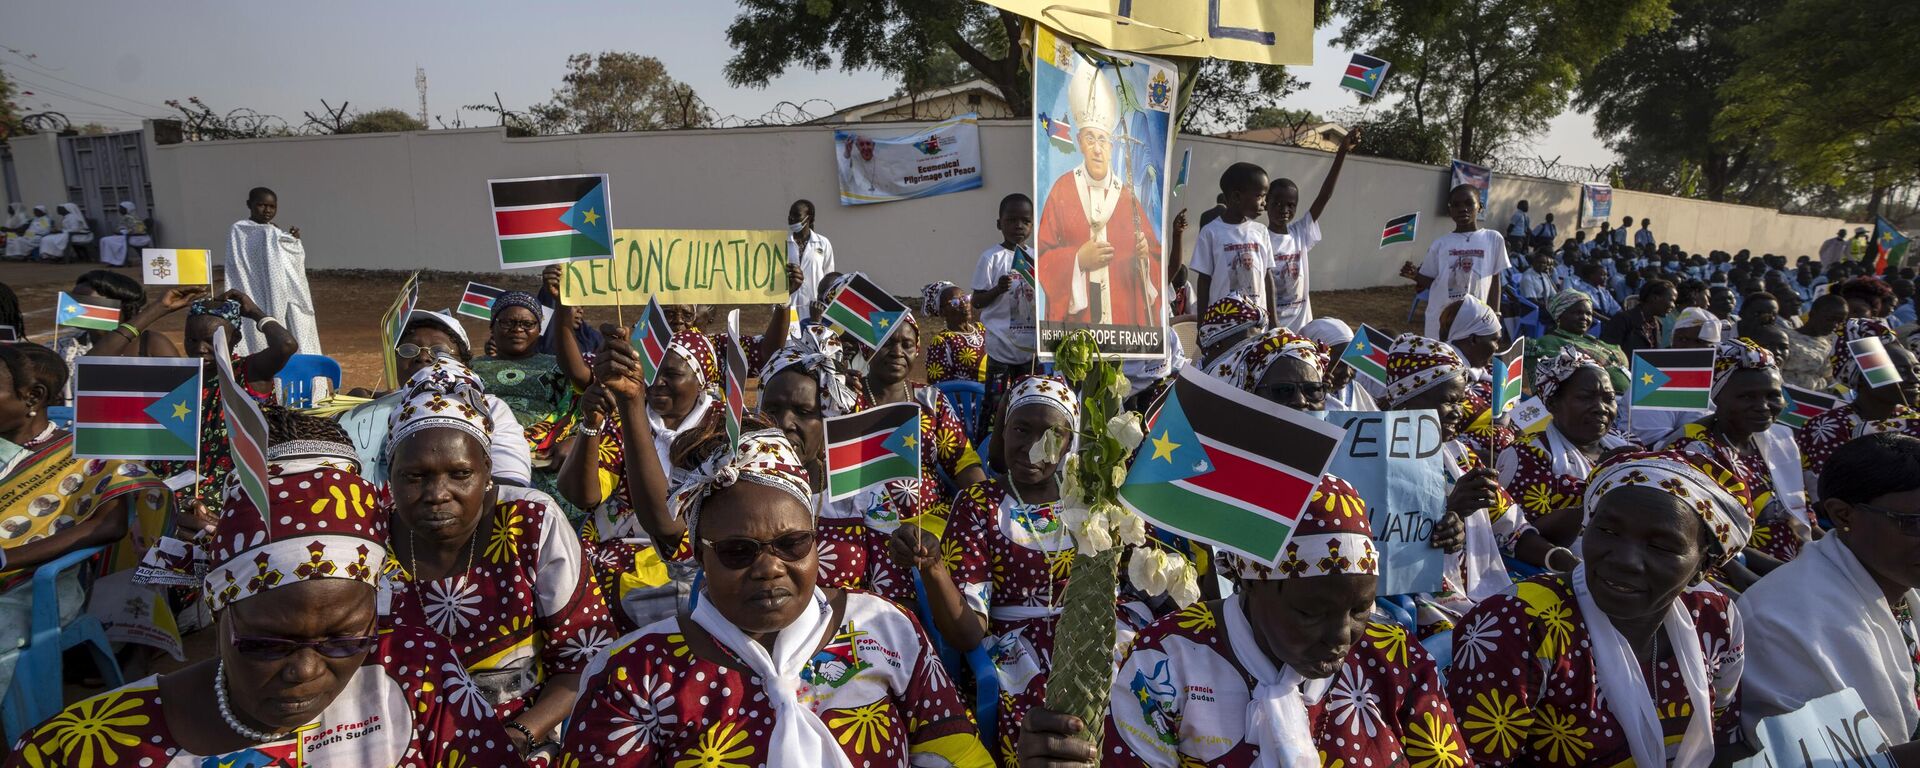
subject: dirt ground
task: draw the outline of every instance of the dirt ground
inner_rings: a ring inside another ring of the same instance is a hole
[[[394,299],[407,273],[396,271],[319,271],[308,274],[325,353],[341,362],[344,373],[343,389],[379,386],[382,370],[379,346],[380,318]],[[53,337],[53,307],[57,292],[70,289],[78,276],[98,264],[46,265],[0,262],[0,282],[17,292],[31,339],[44,342]],[[1315,315],[1340,318],[1352,324],[1363,322],[1390,332],[1407,328],[1406,311],[1415,293],[1410,283],[1395,286],[1357,290],[1312,292]],[[506,289],[537,290],[538,276],[533,273],[498,273],[474,274],[423,272],[420,279],[422,308],[449,309],[456,306],[467,281],[475,280]],[[586,311],[589,323],[633,322],[643,306],[591,308]],[[743,307],[741,325],[751,333],[767,322],[766,307]],[[484,346],[487,330],[483,322],[461,317],[477,350]],[[155,328],[180,342],[184,312],[168,318]],[[726,307],[718,307],[706,325],[722,324]],[[223,279],[216,273],[215,286],[223,286]],[[137,277],[138,271],[130,268],[124,272]],[[155,286],[149,291],[156,296],[161,289]]]

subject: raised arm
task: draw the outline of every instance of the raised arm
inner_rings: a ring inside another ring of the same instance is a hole
[[[555,354],[560,368],[577,391],[583,390],[593,382],[592,372],[586,363],[575,334],[568,332],[559,335],[556,344]],[[560,283],[563,269],[560,265],[550,265],[543,272],[543,282],[545,291],[553,295],[557,304],[553,322],[569,329],[574,325],[576,309],[564,303]]]
[[[1362,130],[1357,124],[1344,137],[1331,166],[1319,189],[1316,197],[1309,209],[1309,215],[1317,222],[1321,219],[1324,210],[1332,196],[1345,160],[1350,150],[1357,146]]]
[[[104,334],[87,354],[100,356],[118,356],[139,349],[139,338],[163,318],[188,306],[195,300],[206,294],[208,290],[206,286],[181,286],[170,289],[157,300],[148,302],[135,317],[128,318],[114,331]],[[177,348],[168,341],[165,346],[173,352],[163,356],[177,356]]]
[[[632,511],[637,521],[662,552],[673,552],[687,532],[685,522],[674,515],[668,504],[668,484],[661,460],[657,453],[645,404],[646,396],[638,354],[629,344],[625,330],[602,328],[607,337],[596,373],[601,385],[613,396],[622,418],[620,426],[625,447],[623,471]]]
[[[282,370],[291,357],[299,352],[298,340],[279,320],[268,315],[256,305],[252,299],[238,289],[231,289],[220,297],[241,303],[242,317],[254,323],[265,338],[265,347],[245,358],[246,375],[250,382],[271,382],[276,374]]]

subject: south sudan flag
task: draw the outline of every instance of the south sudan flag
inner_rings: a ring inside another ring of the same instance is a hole
[[[1783,388],[1783,394],[1787,402],[1785,407],[1776,421],[1793,429],[1798,429],[1814,418],[1837,406],[1841,400],[1836,396],[1809,390],[1786,384]]]
[[[609,208],[608,175],[601,174],[489,181],[501,269],[534,267],[580,259],[607,258],[613,256]]]
[[[1340,442],[1342,432],[1324,421],[1264,400],[1199,371],[1199,366],[1185,366],[1147,423],[1147,441],[1140,446],[1118,495],[1123,504],[1160,527],[1268,563],[1276,563]]]
[[[1418,211],[1392,219],[1384,226],[1379,246],[1383,248],[1387,245],[1413,241],[1417,238]]]
[[[1901,264],[1909,250],[1910,238],[1896,228],[1883,217],[1876,216],[1875,226],[1872,238],[1872,244],[1876,254],[1876,272],[1884,274],[1887,266],[1891,264],[1897,266]]]
[[[1525,337],[1515,340],[1508,350],[1500,353],[1494,362],[1493,370],[1494,378],[1493,384],[1494,396],[1489,413],[1494,417],[1510,411],[1517,405],[1523,394]]]
[[[107,331],[117,328],[121,320],[121,304],[118,300],[97,296],[75,297],[63,291],[58,293],[56,311],[56,321],[58,325]]]
[[[1353,91],[1369,98],[1376,96],[1391,64],[1385,60],[1361,53],[1354,53],[1340,83],[1341,87]]]
[[[1630,407],[1634,409],[1676,411],[1706,410],[1711,408],[1711,385],[1714,351],[1710,349],[1637,350],[1633,355]]]
[[[655,380],[669,350],[673,336],[670,325],[656,295],[650,301],[642,316],[636,323],[629,336],[631,344],[639,354],[645,384],[650,386]]]
[[[1386,365],[1392,340],[1389,336],[1362,323],[1339,360],[1351,367],[1358,373],[1384,386],[1387,380]]]
[[[1866,382],[1866,388],[1875,388],[1896,384],[1902,382],[1902,376],[1894,365],[1879,337],[1870,336],[1848,341],[1848,347]]]
[[[484,321],[491,321],[494,301],[503,293],[503,289],[475,282],[469,282],[466,287],[456,313]]]
[[[82,356],[76,360],[74,450],[76,457],[139,460],[166,460],[195,461],[198,456],[201,421],[201,358],[182,358]]]
[[[897,480],[917,480],[920,476],[921,411],[917,401],[884,405],[825,420],[829,500],[838,501]]]
[[[901,323],[906,307],[871,281],[862,273],[853,273],[850,280],[829,299],[829,305],[823,314],[829,323],[871,350],[879,350]]]

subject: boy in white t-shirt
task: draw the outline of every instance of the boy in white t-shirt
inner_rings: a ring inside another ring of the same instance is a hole
[[[1266,227],[1256,220],[1265,212],[1268,175],[1256,164],[1241,162],[1232,165],[1222,174],[1220,182],[1225,209],[1221,216],[1203,226],[1196,237],[1188,268],[1196,277],[1196,288],[1203,307],[1235,294],[1251,297],[1261,306],[1271,308],[1268,273],[1272,265],[1271,239]]]
[[[1357,125],[1344,138],[1305,218],[1293,219],[1301,195],[1296,184],[1288,178],[1275,179],[1268,190],[1266,201],[1273,263],[1270,270],[1272,326],[1298,331],[1313,319],[1310,298],[1309,250],[1321,240],[1320,219],[1331,197],[1347,154],[1358,142],[1361,130]]]
[[[1033,203],[1027,195],[1016,193],[1006,196],[1000,203],[996,225],[1003,237],[1001,242],[985,250],[978,261],[971,283],[973,307],[978,308],[985,335],[987,401],[984,413],[992,414],[999,396],[1015,378],[1037,372],[1035,352],[1036,346],[1035,287],[1013,270],[1019,252],[1024,251],[1032,258],[1026,242],[1032,232],[1034,213]]]
[[[1456,228],[1431,244],[1415,279],[1418,290],[1429,290],[1423,335],[1432,339],[1441,339],[1440,316],[1443,309],[1468,294],[1481,296],[1498,317],[1500,310],[1502,274],[1509,266],[1504,236],[1496,230],[1480,228],[1477,222],[1478,198],[1474,186],[1461,184],[1449,191],[1448,210]]]

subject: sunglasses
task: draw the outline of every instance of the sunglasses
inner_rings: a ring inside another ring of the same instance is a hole
[[[815,550],[815,531],[791,531],[767,542],[749,537],[731,537],[715,541],[701,539],[702,544],[713,552],[722,566],[734,570],[743,570],[753,565],[763,553],[770,553],[784,562],[797,562]]]
[[[410,343],[402,343],[395,348],[396,356],[402,359],[413,359],[425,355],[456,357],[456,351],[452,348],[438,345],[427,347],[423,347]]]
[[[1902,535],[1909,537],[1920,537],[1920,514],[1902,514],[1873,505],[1864,503],[1853,503],[1853,507],[1869,510],[1888,519]]]
[[[1304,382],[1282,382],[1257,388],[1256,394],[1272,402],[1285,403],[1299,397],[1309,402],[1322,401],[1329,389],[1324,383]]]
[[[332,659],[343,659],[370,652],[378,643],[379,635],[333,637],[315,641],[298,641],[275,637],[238,636],[230,627],[229,632],[230,644],[238,654],[253,660],[270,661],[283,659],[305,649],[310,649],[324,657]]]

